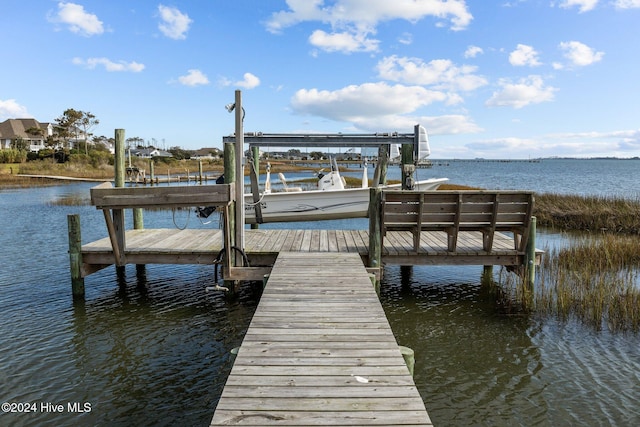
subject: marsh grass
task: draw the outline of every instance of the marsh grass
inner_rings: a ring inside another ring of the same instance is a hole
[[[566,247],[548,249],[541,266],[539,280],[536,285],[535,306],[537,311],[554,314],[563,319],[567,319],[573,316],[600,330],[605,323],[611,330],[620,331],[630,330],[636,332],[640,331],[640,287],[638,283],[638,274],[640,270],[640,238],[629,236],[606,235],[588,237],[576,240]]]
[[[546,194],[535,194],[535,215],[539,226],[548,227],[564,230],[574,230],[629,234],[640,234],[640,199],[625,199],[620,197],[602,196],[589,196]]]
[[[86,206],[90,205],[90,199],[87,194],[86,197],[76,194],[69,195],[65,195],[55,199],[48,202],[47,203],[48,206]]]

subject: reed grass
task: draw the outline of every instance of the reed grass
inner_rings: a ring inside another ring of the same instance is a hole
[[[626,199],[621,197],[565,195],[555,194],[536,194],[534,212],[539,226],[549,227],[564,230],[570,230],[591,231],[640,235],[640,199]]]
[[[617,236],[605,234],[578,239],[565,247],[549,249],[544,258],[536,291],[536,309],[542,312],[553,313],[562,318],[576,317],[598,329],[605,324],[612,330],[630,330],[636,332],[640,331],[640,287],[638,283],[638,274],[640,270],[640,239],[632,236]]]

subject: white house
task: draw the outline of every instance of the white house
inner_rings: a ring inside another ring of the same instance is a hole
[[[10,149],[17,140],[21,140],[28,143],[29,151],[36,152],[46,147],[46,138],[53,136],[53,125],[50,123],[41,123],[34,119],[30,118],[28,119],[8,119],[0,124],[0,149]]]
[[[161,150],[151,147],[147,148],[137,149],[131,149],[130,154],[134,156],[141,158],[166,157],[172,157],[172,154],[166,151]]]

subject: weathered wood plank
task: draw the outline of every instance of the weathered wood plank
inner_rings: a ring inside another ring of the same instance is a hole
[[[358,254],[324,253],[280,253],[253,319],[241,346],[213,418],[212,425],[229,424],[263,425],[271,422],[288,425],[430,425],[430,420],[409,374],[385,315]],[[329,240],[338,237],[325,231],[308,237],[310,248],[329,251]],[[327,282],[327,286],[317,286],[318,276]],[[337,250],[337,242],[331,249]]]
[[[215,414],[212,425],[246,425],[261,426],[273,425],[296,426],[376,426],[402,425],[413,426],[432,426],[429,418],[425,422],[424,414],[420,411],[403,411],[391,412],[371,410],[356,412],[334,412],[329,417],[325,411],[310,411],[293,414],[287,411],[271,411],[267,414],[253,411],[231,410],[223,409]]]
[[[118,209],[152,207],[156,208],[206,206],[217,206],[229,204],[235,197],[234,184],[191,186],[147,187],[121,187],[115,188],[102,184],[90,189],[91,203],[99,209]]]
[[[389,231],[383,242],[383,261],[388,264],[422,265],[429,264],[440,264],[461,265],[467,263],[482,265],[482,261],[499,265],[521,262],[517,256],[523,256],[514,250],[514,240],[511,233],[495,232],[492,251],[483,251],[481,233],[461,231],[458,236],[457,253],[447,253],[446,232],[426,231],[421,234],[419,253],[414,253],[411,231]],[[222,231],[217,229],[144,229],[142,230],[127,230],[125,236],[127,243],[125,254],[128,263],[159,264],[210,264],[222,247]],[[260,230],[246,230],[245,252],[249,255],[268,254],[275,257],[279,251],[310,251],[311,230]],[[327,231],[327,237],[335,233],[338,243],[337,247],[332,244],[328,247],[329,253],[356,253],[366,257],[368,253],[368,232],[355,230],[336,230],[331,232]],[[110,239],[108,237],[82,245],[82,253],[86,271],[94,270],[92,265],[101,266],[112,264],[114,260]],[[473,260],[473,256],[483,257],[483,260]]]

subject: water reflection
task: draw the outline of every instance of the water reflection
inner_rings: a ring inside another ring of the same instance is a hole
[[[536,385],[531,378],[542,368],[541,355],[528,334],[530,322],[526,317],[507,317],[498,315],[494,292],[488,287],[481,286],[479,277],[483,269],[455,268],[457,276],[471,279],[467,282],[445,282],[439,272],[425,273],[425,267],[386,268],[381,298],[398,342],[414,349],[416,356],[415,380],[425,400],[430,415],[435,424],[458,425],[515,425],[520,419],[523,425],[538,424],[546,418],[547,404],[542,395],[544,385]],[[479,275],[471,280],[472,274]]]
[[[231,366],[229,351],[240,344],[258,301],[260,287],[244,286],[237,300],[230,300],[221,293],[204,293],[210,274],[206,269],[174,268],[151,266],[139,269],[129,265],[123,273],[116,275],[116,288],[89,302],[75,302],[74,307],[74,333],[72,338],[74,359],[82,383],[92,384],[82,397],[93,403],[95,410],[83,416],[89,424],[129,425],[134,421],[147,425],[174,425],[176,419],[181,419],[188,425],[205,425],[209,422]]]
[[[140,271],[129,265],[120,278],[113,267],[97,272],[86,279],[86,302],[71,299],[67,249],[66,214],[80,213],[84,243],[106,237],[103,215],[93,207],[48,203],[70,193],[88,194],[88,183],[37,189],[0,191],[0,318],[0,401],[92,402],[92,412],[83,414],[0,414],[0,425],[22,426],[95,425],[208,425],[231,365],[228,352],[240,344],[260,296],[260,287],[244,286],[237,300],[228,301],[222,294],[203,292],[211,282],[213,266],[149,266]],[[416,350],[416,382],[435,425],[637,425],[640,421],[640,336],[629,334],[610,334],[607,330],[596,332],[571,320],[504,315],[491,293],[480,285],[482,267],[450,267],[424,266],[411,269],[388,267],[380,295],[398,342]],[[164,212],[145,212],[145,224],[154,228],[173,227],[171,215]],[[346,223],[318,223],[317,228],[366,228],[366,220]],[[563,241],[563,236],[539,232],[540,247]],[[624,187],[619,181],[602,179],[601,183]],[[491,175],[504,179],[493,163]],[[636,181],[631,172],[617,173]],[[467,184],[474,180],[465,167]],[[545,185],[555,181],[537,180]]]

